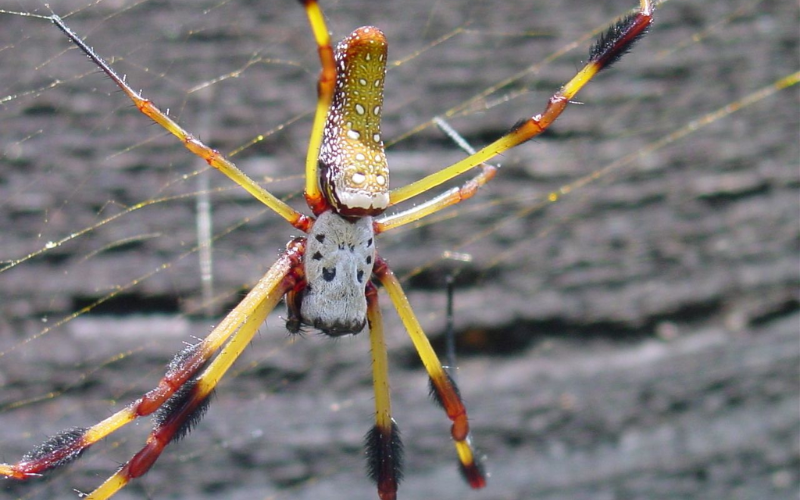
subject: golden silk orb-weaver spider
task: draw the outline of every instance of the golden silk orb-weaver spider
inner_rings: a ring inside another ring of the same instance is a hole
[[[542,113],[519,121],[507,134],[458,162],[407,186],[391,189],[380,125],[387,57],[387,42],[379,29],[367,26],[356,30],[333,48],[320,6],[314,0],[304,0],[304,6],[318,49],[322,68],[318,82],[318,97],[305,166],[305,197],[313,216],[302,214],[260,186],[219,153],[200,142],[147,99],[141,96],[55,14],[50,19],[131,99],[139,110],[178,138],[191,152],[204,159],[306,235],[291,240],[277,261],[245,297],[206,338],[175,355],[158,386],[118,412],[91,427],[67,429],[46,440],[14,464],[0,464],[0,476],[23,480],[65,466],[101,439],[142,416],[153,415],[155,424],[144,447],[86,498],[108,499],[133,479],[146,473],[170,442],[187,434],[207,409],[211,392],[249,343],[264,320],[284,297],[288,308],[286,327],[292,334],[310,326],[332,337],[357,334],[367,329],[370,338],[375,399],[375,424],[366,437],[368,469],[382,500],[395,499],[402,472],[402,448],[397,424],[392,418],[387,361],[377,283],[387,291],[429,375],[432,395],[452,422],[451,433],[462,473],[472,488],[486,487],[486,474],[472,445],[467,413],[455,384],[436,356],[395,276],[376,250],[376,235],[418,220],[473,196],[498,170],[484,162],[544,132],[577,94],[598,72],[614,63],[647,31],[654,17],[651,0],[641,0],[639,12],[623,17],[602,34],[592,48],[588,63],[551,98]],[[460,187],[453,188],[413,207],[388,216],[381,215],[388,208],[426,192],[476,167],[480,171]]]

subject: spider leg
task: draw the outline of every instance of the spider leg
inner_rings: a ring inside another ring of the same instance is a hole
[[[397,279],[384,260],[377,256],[373,273],[385,288],[416,348],[430,378],[432,397],[445,411],[452,423],[451,434],[455,444],[462,473],[471,487],[478,490],[486,485],[486,475],[471,444],[467,412],[455,383],[441,364],[413,311]]]
[[[89,428],[75,428],[61,432],[27,454],[17,464],[0,464],[0,475],[16,479],[26,479],[65,465],[78,458],[87,448],[137,418],[155,413],[155,426],[144,448],[88,497],[94,500],[109,498],[132,479],[146,473],[169,442],[186,434],[202,415],[208,403],[208,397],[218,382],[248,344],[261,324],[287,291],[294,286],[296,269],[301,267],[305,241],[300,238],[289,243],[286,250],[249,293],[203,341],[182,351],[171,362],[167,373],[156,388],[112,416]],[[224,344],[223,349],[201,374],[197,374]]]
[[[419,204],[409,209],[384,217],[374,222],[374,228],[376,234],[413,222],[470,198],[476,194],[479,188],[493,179],[499,167],[482,162],[480,173],[467,181],[461,186],[450,189],[425,202]]]
[[[479,173],[459,187],[450,189],[425,202],[410,209],[381,218],[373,223],[376,234],[413,222],[447,207],[461,202],[474,196],[480,187],[492,180],[498,171],[499,166],[486,163],[481,163]],[[475,149],[443,119],[435,116],[433,120],[440,129],[444,132],[463,150],[471,155],[476,153]]]
[[[517,123],[510,132],[467,158],[413,183],[390,191],[390,206],[414,197],[435,187],[544,132],[563,111],[580,90],[601,70],[610,66],[629,50],[635,41],[642,37],[652,23],[653,6],[651,0],[640,0],[640,10],[636,13],[622,18],[601,35],[591,50],[589,61],[576,75],[551,97],[543,113],[523,120]],[[452,194],[448,204],[443,200],[436,204],[422,204],[385,221],[378,222],[378,227],[383,230],[408,223],[435,212],[447,206],[462,200]]]
[[[61,18],[53,14],[49,19],[113,81],[133,102],[137,109],[175,136],[194,154],[204,159],[207,163],[220,171],[286,220],[295,227],[305,232],[311,227],[312,221],[309,217],[295,210],[259,185],[219,152],[209,147],[193,136],[158,108],[148,99],[144,98],[127,84],[124,78],[119,76],[104,59],[103,59],[63,22]]]
[[[377,296],[377,288],[369,282],[366,293],[368,306],[367,316],[369,324],[375,398],[376,422],[365,438],[367,451],[369,476],[377,483],[380,500],[395,500],[398,484],[402,477],[402,466],[403,450],[398,428],[391,415],[391,406],[387,351],[383,333],[382,318]]]
[[[336,80],[336,66],[330,36],[321,10],[316,0],[301,0],[306,11],[318,49],[321,66],[317,89],[318,93],[318,99],[308,147],[306,162],[306,178],[305,195],[307,203],[315,215],[319,215],[329,207],[320,189],[318,178],[318,160],[327,116],[333,97]]]
[[[492,180],[498,171],[499,166],[486,163],[481,163],[479,173],[459,187],[450,189],[425,202],[416,206],[411,209],[383,217],[373,223],[376,234],[413,222],[447,207],[461,202],[474,196],[480,187]],[[447,134],[461,149],[471,155],[476,153],[475,149],[443,119],[435,116],[433,120],[441,130]]]

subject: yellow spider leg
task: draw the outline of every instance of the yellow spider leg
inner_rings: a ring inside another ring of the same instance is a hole
[[[401,212],[384,217],[374,222],[374,229],[377,234],[410,223],[437,212],[447,207],[461,202],[474,196],[479,188],[494,178],[498,170],[496,166],[483,163],[479,174],[466,182],[460,187],[450,189],[428,201]]]
[[[176,434],[188,432],[187,419],[190,425],[199,417],[198,413],[211,390],[238,356],[267,315],[294,284],[292,273],[301,264],[305,241],[298,239],[289,243],[286,251],[248,294],[202,342],[184,350],[171,363],[168,371],[157,387],[127,407],[101,422],[87,429],[69,429],[51,438],[28,454],[17,464],[0,464],[0,475],[17,479],[27,479],[67,464],[76,459],[90,446],[139,417],[151,414],[163,407],[168,410],[156,418],[158,423],[146,447],[88,498],[106,499],[126,484],[131,478],[140,476],[147,471],[163,449]],[[195,381],[190,380],[233,334],[234,336],[217,357]]]
[[[370,283],[367,288],[368,314],[375,398],[376,424],[367,435],[365,440],[367,449],[369,475],[378,484],[378,493],[381,500],[395,500],[398,484],[402,474],[402,445],[396,423],[392,420],[387,351],[383,333],[382,317],[377,298],[377,289]]]
[[[316,216],[327,208],[327,203],[321,192],[318,179],[318,159],[323,137],[323,133],[328,112],[331,105],[336,79],[336,68],[330,36],[321,10],[316,0],[304,0],[303,2],[318,48],[321,65],[321,69],[318,84],[318,99],[306,159],[306,178],[305,195],[308,205]]]
[[[113,475],[85,498],[91,500],[106,500],[122,488],[132,479],[139,477],[148,471],[169,443],[187,433],[200,417],[207,407],[208,397],[227,371],[250,343],[258,329],[286,292],[294,286],[294,280],[289,277],[294,267],[300,265],[303,242],[296,240],[289,244],[288,251],[276,262],[239,305],[228,316],[236,315],[236,321],[231,322],[236,332],[220,353],[200,375],[186,386],[186,390],[178,393],[172,406],[156,419],[156,425],[147,440],[147,444]]]
[[[176,137],[194,154],[204,159],[207,163],[220,171],[286,220],[295,227],[305,232],[311,227],[312,221],[309,217],[295,210],[272,194],[267,191],[249,177],[219,152],[209,147],[191,135],[150,101],[134,91],[99,55],[80,38],[57,16],[53,15],[50,19],[77,46],[108,76],[114,81],[117,85],[133,102],[139,111],[143,113]]]
[[[474,196],[480,188],[494,178],[498,170],[498,166],[485,163],[480,165],[480,172],[461,186],[457,188],[452,188],[428,201],[398,213],[387,216],[375,221],[373,225],[376,234],[401,226],[420,219],[428,215],[439,211],[447,207],[461,202]],[[470,155],[476,152],[472,146],[452,128],[449,124],[439,117],[435,117],[433,121],[455,142]]]
[[[451,435],[454,441],[463,475],[472,488],[478,489],[486,486],[486,478],[483,468],[472,447],[467,413],[455,383],[442,366],[429,341],[417,319],[395,275],[381,258],[377,256],[373,272],[386,290],[414,344],[429,375],[434,399],[441,405],[452,422]]]
[[[601,37],[592,49],[589,62],[564,87],[551,97],[546,108],[542,114],[531,117],[518,123],[509,133],[470,156],[452,165],[411,184],[390,191],[390,206],[418,195],[435,187],[542,133],[560,115],[582,87],[588,83],[599,71],[609,66],[623,55],[637,39],[642,37],[652,22],[653,7],[650,0],[641,0],[640,11],[617,22]],[[420,209],[419,217],[405,216],[406,223],[432,213],[445,206],[428,205]],[[393,227],[401,224],[395,223]]]

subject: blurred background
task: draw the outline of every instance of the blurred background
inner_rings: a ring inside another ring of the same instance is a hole
[[[427,376],[384,294],[394,411],[406,443],[406,472],[400,496],[407,499],[797,499],[800,465],[798,194],[800,189],[798,87],[779,89],[778,81],[798,71],[796,2],[671,0],[660,5],[652,32],[626,57],[590,84],[548,133],[501,156],[499,176],[473,199],[416,225],[380,236],[378,249],[398,274],[424,327],[441,353],[445,328],[445,279],[454,275],[459,384],[470,413],[474,438],[490,473],[488,489],[472,492],[459,477],[447,419],[427,398]],[[12,461],[60,429],[93,424],[156,385],[173,353],[206,334],[271,264],[295,230],[143,117],[117,89],[46,20],[1,12],[0,28],[0,461]],[[298,2],[119,0],[65,0],[53,6],[66,22],[147,97],[277,195],[302,208],[303,160],[316,96],[317,53]],[[486,145],[520,119],[542,111],[548,98],[580,68],[597,33],[634,6],[634,1],[335,1],[322,3],[335,40],[368,23],[384,29],[391,47],[383,125],[394,186],[405,185],[465,155],[431,121],[440,115],[475,146]],[[284,329],[281,305],[221,385],[207,415],[186,439],[169,447],[150,473],[114,498],[195,499],[375,499],[375,488],[365,476],[362,442],[374,412],[368,342],[364,335],[332,341],[313,333],[291,339]],[[49,479],[25,484],[0,482],[3,498],[71,498],[98,485],[142,446],[151,425],[144,419],[95,446],[81,460]],[[213,262],[198,243],[198,214],[210,205]],[[44,3],[11,1],[0,8],[48,15]],[[569,194],[550,204],[547,195],[565,185]]]

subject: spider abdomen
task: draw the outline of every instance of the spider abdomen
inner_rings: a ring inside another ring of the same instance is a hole
[[[336,84],[324,131],[319,157],[320,186],[328,201],[339,213],[350,216],[379,215],[389,204],[389,175],[380,128],[387,52],[386,38],[378,28],[367,26],[356,30],[338,44],[335,54],[337,75]]]
[[[336,336],[359,333],[366,325],[367,305],[365,295],[365,288],[373,269],[375,254],[373,223],[371,217],[362,217],[354,220],[345,218],[332,211],[326,211],[318,217],[307,239],[304,263],[307,286],[304,292],[300,309],[301,322],[318,329],[327,335]]]

